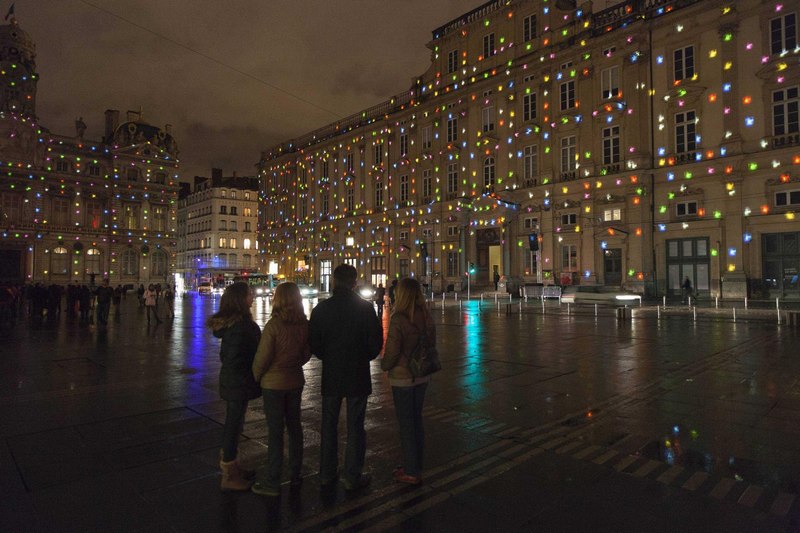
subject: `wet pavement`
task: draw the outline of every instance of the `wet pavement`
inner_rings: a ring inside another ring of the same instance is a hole
[[[218,300],[198,297],[177,299],[175,318],[151,328],[134,298],[128,297],[107,328],[81,325],[61,316],[56,324],[32,325],[24,322],[2,339],[0,370],[0,531],[304,531],[337,530],[409,531],[800,531],[800,331],[755,312],[734,321],[730,313],[647,307],[633,310],[633,318],[617,319],[613,309],[530,303],[437,301],[433,310],[444,369],[435,377],[426,400],[426,467],[421,488],[395,485],[390,474],[400,455],[390,388],[376,361],[373,369],[374,387],[367,413],[367,466],[375,480],[363,492],[320,491],[318,480],[320,363],[313,359],[306,367],[303,418],[306,447],[303,488],[292,491],[287,483],[280,498],[220,493],[217,461],[225,408],[217,395],[218,345],[203,324]],[[257,466],[265,459],[266,428],[259,401],[250,404],[241,447],[243,464]],[[267,321],[269,309],[260,301],[253,309],[260,325]]]

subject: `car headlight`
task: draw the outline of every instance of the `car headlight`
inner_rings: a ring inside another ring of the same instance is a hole
[[[256,292],[257,295],[263,295],[264,293],[264,289],[262,288],[257,288],[255,292]]]

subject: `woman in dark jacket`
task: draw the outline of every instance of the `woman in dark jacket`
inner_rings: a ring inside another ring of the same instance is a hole
[[[414,377],[409,368],[409,360],[423,333],[431,347],[435,347],[436,343],[435,327],[419,282],[412,278],[404,278],[398,285],[396,291],[396,300],[390,320],[388,333],[381,365],[382,370],[388,371],[398,422],[404,464],[393,471],[395,481],[412,485],[419,485],[422,481],[424,434],[422,411],[430,376]]]
[[[221,489],[225,491],[230,490],[248,490],[252,483],[245,478],[245,472],[240,469],[237,458],[239,436],[243,427],[248,401],[261,396],[261,391],[252,374],[252,365],[261,334],[260,329],[253,320],[250,309],[253,302],[253,296],[248,285],[243,282],[237,282],[227,287],[221,299],[218,312],[209,319],[208,325],[213,331],[214,336],[221,339],[220,359],[222,364],[220,371],[220,397],[227,401],[227,406],[220,462],[222,474]]]

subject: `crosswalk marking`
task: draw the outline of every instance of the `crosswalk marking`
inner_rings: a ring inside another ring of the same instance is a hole
[[[705,472],[696,472],[683,484],[682,488],[691,491],[695,491],[708,479],[709,475]]]
[[[607,452],[598,457],[593,460],[594,463],[601,465],[605,463],[618,454],[615,450],[608,450]]]
[[[674,465],[657,477],[657,481],[667,485],[671,483],[684,471],[684,467],[678,465]]]
[[[663,463],[653,460],[648,460],[648,462],[643,465],[633,473],[633,477],[645,477],[657,468],[661,466]]]
[[[735,480],[728,478],[722,478],[717,484],[711,492],[710,496],[718,500],[724,499],[730,491],[735,485]]]
[[[558,454],[564,454],[569,452],[576,448],[581,446],[584,443],[580,441],[575,441],[571,443],[562,446],[554,451]]]
[[[785,516],[789,511],[797,495],[781,492],[776,497],[770,509],[771,514],[779,516]]]
[[[637,460],[639,458],[632,455],[628,455],[620,460],[614,467],[614,469],[621,472],[622,471]]]
[[[601,446],[597,445],[592,445],[572,455],[572,457],[576,459],[583,459],[601,448]]]
[[[738,503],[747,507],[752,507],[756,504],[764,489],[756,485],[750,485],[739,498]]]

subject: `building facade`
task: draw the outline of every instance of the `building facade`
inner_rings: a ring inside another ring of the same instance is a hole
[[[593,12],[592,2],[525,0],[492,0],[433,31],[430,66],[408,90],[379,105],[261,153],[260,244],[266,260],[289,277],[305,268],[324,290],[332,267],[341,262],[353,263],[368,283],[414,274],[436,291],[463,286],[468,270],[473,284],[490,285],[496,271],[518,283],[593,284],[622,287],[651,295],[677,294],[686,276],[702,296],[800,296],[800,224],[795,214],[800,204],[800,132],[798,122],[799,57],[796,3],[753,0],[644,0],[620,3]]]
[[[40,76],[36,71],[35,43],[12,18],[11,24],[0,26],[0,72],[4,88],[0,96],[0,160],[4,169],[0,185],[0,279],[13,282],[27,281],[65,284],[72,281],[91,283],[107,277],[113,284],[166,283],[174,269],[176,211],[178,186],[178,148],[169,125],[160,129],[143,121],[141,112],[128,112],[126,121],[121,123],[119,110],[108,110],[105,114],[105,135],[98,141],[84,139],[86,126],[82,119],[76,121],[74,135],[56,135],[42,125],[36,115],[36,86]]]
[[[178,238],[177,271],[181,276],[185,290],[195,288],[202,278],[221,284],[237,275],[254,272],[264,272],[258,251],[257,235],[258,209],[258,179],[254,177],[223,177],[221,169],[212,169],[212,178],[195,177],[193,185],[184,184],[178,202]]]

